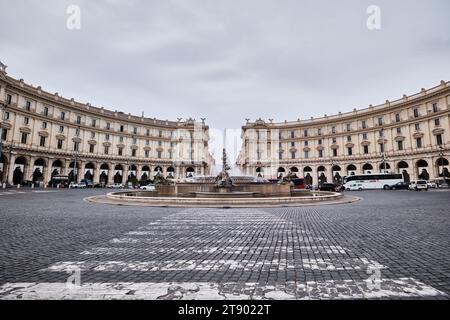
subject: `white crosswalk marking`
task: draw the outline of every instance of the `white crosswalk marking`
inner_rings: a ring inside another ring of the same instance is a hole
[[[291,222],[267,212],[255,209],[249,210],[188,209],[171,215],[127,233],[121,238],[112,238],[106,246],[96,247],[81,252],[79,261],[60,261],[46,268],[42,272],[70,272],[78,268],[82,273],[91,272],[119,273],[128,272],[191,272],[195,271],[218,272],[281,272],[298,269],[310,271],[328,272],[365,271],[371,268],[382,272],[390,267],[352,253],[350,249],[340,246],[324,236],[317,236]],[[226,282],[222,283],[190,281],[171,282],[101,283],[85,283],[75,290],[67,287],[65,283],[9,283],[0,287],[0,299],[208,299],[344,299],[421,297],[446,296],[446,294],[413,278],[380,278],[371,283],[368,272],[367,280],[348,279],[339,281],[327,280],[302,283],[289,281],[272,285],[248,282]],[[293,259],[294,249],[306,252],[299,258]],[[266,255],[270,251],[275,251],[275,255]],[[132,260],[129,256],[140,258]],[[291,246],[296,242],[297,248]]]

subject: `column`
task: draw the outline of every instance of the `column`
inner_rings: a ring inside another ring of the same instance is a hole
[[[123,175],[122,182],[125,186],[128,180],[129,164],[125,164],[124,166]]]
[[[97,162],[96,164],[95,162],[94,176],[93,181],[94,179],[93,184],[96,184],[100,182],[100,170],[101,172],[100,168],[101,164]]]
[[[84,173],[85,169],[86,162],[78,160],[77,162],[77,166],[81,169],[78,170],[77,179],[77,183],[84,179],[85,171]]]
[[[47,165],[44,169],[43,175],[44,173],[44,179],[43,183],[44,183],[43,187],[47,187],[47,186],[51,179],[52,168],[52,164],[53,160],[49,158],[47,160]]]
[[[16,155],[11,154],[11,159],[9,159],[8,171],[7,182],[7,183],[12,184],[13,184],[13,176],[15,167],[14,164],[16,159]]]
[[[175,168],[176,173],[175,171],[175,177],[176,179],[180,179],[180,168],[181,167],[177,166]]]
[[[5,87],[6,86],[1,86],[0,89],[0,101],[4,101],[6,100]]]
[[[108,182],[106,183],[111,184],[115,183],[114,182],[114,178],[115,172],[114,174],[115,168],[116,163],[115,165],[115,163],[111,163],[109,164],[108,177]]]
[[[329,183],[333,183],[333,176],[332,167],[331,165],[329,166],[325,166],[326,170],[326,175],[328,184]]]
[[[70,160],[66,160],[64,164],[64,168],[62,168],[62,171],[65,171],[60,173],[62,174],[60,175],[64,175],[68,176],[71,170],[70,165],[71,161]]]
[[[136,177],[139,183],[140,180],[141,182],[142,172],[142,165],[135,165],[137,166]]]
[[[32,180],[33,177],[32,177],[34,170],[34,161],[37,159],[34,157],[29,157],[26,159],[27,164],[25,164],[24,169],[23,181]]]

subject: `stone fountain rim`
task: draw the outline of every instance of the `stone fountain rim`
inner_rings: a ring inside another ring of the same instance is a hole
[[[174,207],[181,208],[185,207],[212,208],[265,208],[303,206],[338,204],[351,203],[361,200],[359,197],[350,196],[331,192],[316,192],[325,194],[321,196],[305,197],[278,197],[256,198],[186,198],[164,197],[148,197],[124,196],[127,194],[140,191],[121,191],[119,192],[111,192],[105,195],[89,197],[85,199],[87,201],[106,204],[133,206],[164,207]]]

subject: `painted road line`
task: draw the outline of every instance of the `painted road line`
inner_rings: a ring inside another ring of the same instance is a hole
[[[347,280],[339,281],[309,282],[305,283],[291,282],[274,285],[261,285],[254,283],[237,283],[173,282],[115,283],[85,283],[78,286],[62,283],[7,283],[0,287],[0,300],[35,300],[39,299],[50,300],[76,299],[83,300],[89,299],[108,300],[124,299],[155,300],[171,300],[175,299],[192,300],[233,300],[237,299],[250,300],[299,300],[322,299],[364,299],[387,298],[418,298],[447,297],[446,294],[412,278],[400,278],[398,279],[386,279],[379,281],[379,287],[374,288],[364,281]]]

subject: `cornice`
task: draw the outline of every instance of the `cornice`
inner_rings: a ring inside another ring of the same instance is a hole
[[[176,129],[182,127],[192,127],[196,124],[195,119],[188,119],[185,121],[177,121],[179,122],[158,119],[154,118],[148,118],[135,116],[118,111],[114,111],[100,107],[95,107],[88,103],[84,104],[76,101],[73,99],[67,99],[62,97],[57,93],[52,94],[43,90],[40,86],[36,87],[26,84],[22,79],[18,80],[7,75],[0,79],[6,86],[8,90],[15,92],[34,100],[38,101],[50,106],[56,106],[63,109],[71,110],[78,113],[90,115],[90,116],[99,118],[108,119],[115,122],[120,122],[132,124],[138,126],[148,126],[167,130],[169,128]],[[203,130],[208,130],[209,128],[202,118],[202,126]]]
[[[312,118],[308,120],[302,120],[295,122],[288,122],[274,123],[272,122],[268,123],[261,119],[256,122],[247,122],[247,124],[241,127],[244,130],[250,129],[265,128],[285,130],[290,129],[300,129],[327,125],[338,124],[345,122],[350,122],[356,119],[360,119],[369,118],[378,115],[394,112],[401,109],[409,108],[429,100],[433,100],[439,97],[449,95],[450,93],[450,82],[441,81],[441,84],[428,90],[423,89],[418,93],[408,96],[404,95],[403,98],[393,101],[386,100],[386,103],[376,106],[371,105],[367,108],[363,109],[354,109],[353,111],[330,116],[326,115],[320,118]]]

